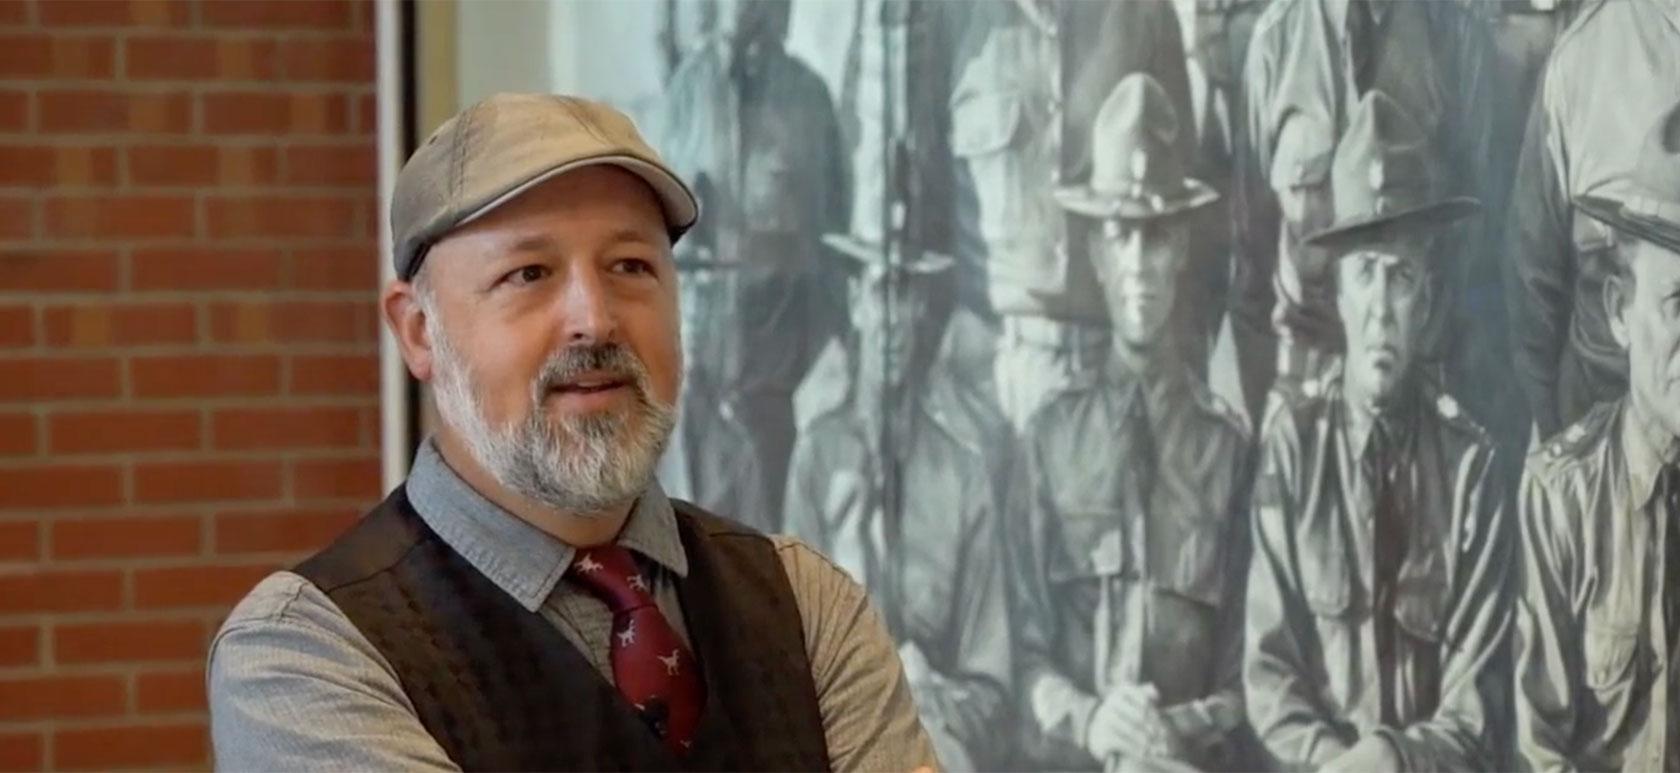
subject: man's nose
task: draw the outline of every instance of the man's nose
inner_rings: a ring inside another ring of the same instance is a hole
[[[597,344],[614,340],[617,334],[616,314],[603,277],[592,267],[574,269],[566,281],[558,307],[563,336],[568,344]]]

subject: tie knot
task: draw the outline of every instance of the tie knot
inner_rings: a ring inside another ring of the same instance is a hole
[[[580,550],[566,573],[574,582],[607,605],[614,614],[626,612],[637,608],[654,604],[649,578],[642,571],[631,553],[621,546],[609,545]]]

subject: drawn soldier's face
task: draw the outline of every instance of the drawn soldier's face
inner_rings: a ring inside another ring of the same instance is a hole
[[[1606,301],[1609,306],[1611,332],[1628,353],[1630,393],[1671,437],[1680,437],[1680,256],[1658,245],[1640,239],[1620,246],[1627,269],[1613,275],[1606,286]]]
[[[924,275],[900,271],[889,288],[889,270],[873,263],[851,279],[849,304],[852,322],[859,336],[860,368],[865,381],[876,382],[888,387],[902,386],[909,378],[929,343],[931,320],[929,283],[936,280]]]
[[[1092,253],[1097,277],[1105,294],[1115,335],[1133,347],[1148,348],[1160,340],[1169,319],[1175,298],[1177,275],[1187,258],[1188,233],[1185,219],[1169,217],[1146,220],[1108,220],[1093,234]]]
[[[1405,236],[1360,246],[1342,256],[1337,263],[1337,307],[1346,337],[1345,381],[1349,389],[1362,398],[1380,403],[1392,398],[1414,365],[1422,345],[1432,301],[1426,239]]]

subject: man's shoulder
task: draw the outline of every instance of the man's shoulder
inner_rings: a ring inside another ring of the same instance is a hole
[[[1426,397],[1425,404],[1426,415],[1441,428],[1442,435],[1448,441],[1451,451],[1461,457],[1468,454],[1491,456],[1495,451],[1496,445],[1491,436],[1462,406],[1453,396],[1444,391],[1432,390]]]
[[[212,687],[260,677],[265,669],[306,659],[342,662],[366,660],[373,651],[354,624],[317,585],[296,572],[281,570],[268,575],[246,594],[225,619],[212,642],[208,661]]]
[[[1625,43],[1627,35],[1634,30],[1639,9],[1634,6],[1646,0],[1587,0],[1567,27],[1559,35],[1553,49],[1551,70],[1567,71],[1569,67],[1558,60],[1569,60],[1584,56],[1602,56],[1599,46],[1607,42]]]
[[[1528,476],[1556,491],[1579,490],[1596,482],[1602,471],[1598,461],[1607,447],[1617,436],[1619,423],[1615,420],[1620,414],[1619,401],[1599,404],[1578,421],[1535,447],[1528,455],[1525,466]]]

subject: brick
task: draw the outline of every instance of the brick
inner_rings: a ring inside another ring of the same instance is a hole
[[[310,134],[342,134],[349,130],[348,101],[343,95],[327,93],[237,92],[204,94],[202,100],[204,129],[211,134],[245,135]]]
[[[375,53],[373,37],[369,35],[349,38],[298,38],[285,41],[282,45],[280,57],[283,65],[284,78],[291,81],[319,81],[364,84],[372,83],[375,78]]]
[[[293,495],[298,499],[350,498],[371,501],[378,499],[382,491],[381,467],[378,458],[365,459],[323,460],[300,460],[293,463]]]
[[[355,98],[356,114],[353,130],[356,134],[365,136],[372,135],[376,132],[378,124],[378,111],[376,94],[368,93]]]
[[[45,769],[45,736],[38,732],[20,731],[18,732],[0,732],[0,771],[37,771]]]
[[[113,250],[23,249],[0,250],[0,291],[43,292],[99,292],[116,290],[118,285],[118,256]]]
[[[290,184],[352,186],[371,186],[377,182],[377,150],[373,145],[359,144],[346,146],[303,146],[288,148],[284,156],[285,173],[283,181]]]
[[[19,348],[33,346],[36,340],[36,328],[33,309],[26,306],[12,306],[10,307],[0,307],[0,348]],[[0,440],[1,447],[4,440]]]
[[[43,313],[47,345],[59,348],[76,348],[162,344],[192,344],[197,338],[197,311],[193,305],[185,303],[164,304],[79,305],[50,307]]]
[[[140,462],[135,467],[134,500],[143,503],[166,503],[272,499],[280,496],[282,489],[281,465],[276,461],[238,461],[234,462]]]
[[[222,565],[137,569],[134,574],[136,607],[144,609],[227,606],[237,602],[263,578],[274,571],[276,567],[268,564],[255,565]]]
[[[209,741],[206,726],[201,722],[171,725],[117,726],[94,728],[55,729],[53,740],[54,759],[57,767],[66,770],[86,769],[97,770],[163,766],[183,768],[203,766],[208,760]]]
[[[326,509],[300,509],[273,511],[217,513],[214,520],[215,536],[214,545],[216,553],[231,554],[262,552],[301,552],[319,550],[350,527],[360,517],[360,511],[352,508],[330,508]]]
[[[195,411],[136,411],[126,409],[121,411],[102,411],[53,414],[48,421],[49,451],[54,454],[85,453],[109,453],[168,450],[191,450],[199,447],[201,438],[199,414]]]
[[[50,236],[108,238],[191,237],[195,230],[194,199],[184,196],[123,196],[107,197],[62,198],[47,200],[45,208],[46,233]]]
[[[278,288],[281,284],[282,255],[279,251],[255,249],[181,247],[174,248],[136,249],[132,256],[131,281],[135,290],[265,290]]]
[[[61,560],[104,558],[180,556],[198,554],[201,544],[201,520],[196,516],[182,515],[178,516],[128,516],[54,520],[51,529],[51,551],[53,558]]]
[[[26,239],[35,235],[36,207],[34,200],[20,197],[0,196],[0,239]]]
[[[62,623],[54,626],[51,636],[54,659],[57,664],[122,663],[202,660],[207,653],[207,639],[203,623],[197,619],[150,621],[104,621],[93,623]]]
[[[272,183],[277,179],[278,155],[274,148],[263,147],[163,146],[129,148],[128,153],[130,178],[136,185],[169,186],[251,186]]]
[[[265,237],[338,238],[359,236],[363,227],[359,219],[360,199],[355,197],[294,196],[290,197],[212,197],[207,202],[208,227],[210,235],[217,238]]]
[[[13,131],[21,131],[26,129],[30,123],[32,99],[29,93],[20,91],[0,89],[0,130]]]
[[[0,627],[0,667],[36,666],[40,659],[40,629],[35,626],[13,626]]]
[[[304,28],[334,30],[350,30],[353,25],[350,0],[252,0],[243,2],[212,2],[202,6],[202,24],[212,27],[237,27],[263,29]]]
[[[138,357],[131,361],[131,376],[135,397],[147,398],[242,396],[262,396],[278,394],[280,378],[279,358],[271,356],[233,356],[195,355],[176,356]]]
[[[68,36],[58,33],[0,33],[0,76],[9,79],[38,78],[109,78],[114,74],[115,42],[108,37]]]
[[[29,21],[31,0],[0,0],[0,25],[24,25]]]
[[[329,356],[296,356],[291,361],[289,393],[295,395],[323,396],[328,395],[376,395],[379,388],[379,362],[377,356],[371,353],[364,355]]]
[[[52,612],[102,611],[119,609],[123,600],[123,577],[119,571],[90,571],[36,570],[20,573],[0,573],[0,614],[22,614]],[[4,711],[5,701],[0,699],[0,712]]]
[[[297,289],[312,290],[351,290],[368,292],[370,296],[379,289],[380,256],[376,243],[370,242],[365,245],[300,249],[292,256],[291,286]]]
[[[54,186],[111,186],[117,181],[116,151],[108,147],[73,146],[21,145],[0,145],[0,185],[43,187]]]
[[[181,27],[190,24],[190,5],[174,0],[72,0],[68,2],[46,0],[38,3],[41,23],[47,26],[104,27]]]
[[[83,132],[104,133],[122,132],[183,134],[191,131],[192,107],[190,96],[182,93],[157,93],[102,91],[47,91],[38,95],[41,127],[44,131],[75,133]]]
[[[215,448],[222,450],[284,449],[331,449],[354,448],[360,443],[359,411],[355,408],[335,407],[292,408],[245,408],[220,410],[212,417],[212,441]]]
[[[126,75],[137,80],[163,79],[176,80],[269,80],[277,75],[277,46],[272,40],[254,38],[170,36],[131,37],[125,44]]]
[[[104,358],[27,358],[21,359],[0,360],[0,401],[36,401],[85,398],[110,398],[120,394],[119,372],[117,360]]]
[[[156,713],[201,712],[207,709],[206,681],[203,668],[195,668],[190,670],[142,673],[137,676],[135,686],[137,711],[144,714]]]
[[[109,506],[122,504],[122,470],[116,466],[59,464],[54,466],[0,469],[0,509],[88,506]]]
[[[93,676],[68,676],[0,678],[0,721],[15,721],[117,715],[123,710],[127,692],[122,677],[111,675]]]
[[[33,521],[0,521],[0,562],[11,561],[34,561],[40,557],[39,543],[39,524]],[[0,660],[4,659],[3,651],[4,647],[0,644]]]
[[[347,301],[343,302],[253,302],[212,305],[211,310],[211,336],[213,341],[227,343],[349,343],[374,341],[377,331],[374,305],[368,301]]]
[[[0,413],[0,456],[28,455],[35,453],[38,447],[36,421],[33,415],[25,413]]]

